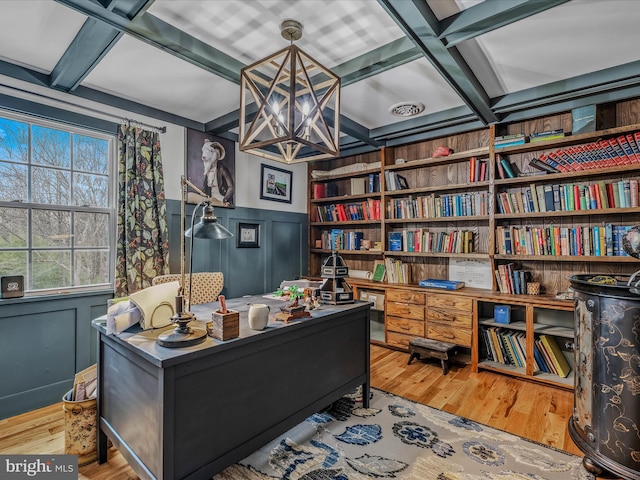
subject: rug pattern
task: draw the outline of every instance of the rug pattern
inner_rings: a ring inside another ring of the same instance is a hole
[[[359,392],[344,397],[325,411],[311,416],[304,422],[235,465],[216,475],[213,480],[356,480],[393,478],[403,480],[593,480],[593,476],[585,470],[579,457],[522,438],[373,388],[370,409],[360,408]]]

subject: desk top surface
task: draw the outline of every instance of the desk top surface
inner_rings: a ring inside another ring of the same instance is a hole
[[[123,346],[133,349],[152,363],[163,367],[189,359],[196,358],[214,353],[212,349],[216,346],[216,351],[222,351],[246,343],[254,342],[266,337],[260,337],[283,329],[292,327],[356,309],[365,309],[371,306],[371,302],[357,301],[349,304],[335,305],[322,304],[319,308],[310,311],[310,317],[304,317],[285,323],[274,319],[276,313],[280,312],[280,306],[286,306],[288,302],[272,295],[253,295],[227,300],[227,309],[239,312],[240,334],[237,338],[225,341],[218,340],[209,336],[202,343],[186,347],[169,348],[158,345],[156,340],[159,335],[176,327],[173,324],[163,328],[143,330],[137,324],[123,332],[105,337],[112,338]],[[266,328],[259,331],[251,329],[248,324],[248,312],[251,304],[265,304],[270,306],[269,322]],[[212,313],[220,307],[218,301],[213,303],[194,305],[190,311],[197,317],[190,325],[196,328],[206,329],[206,322],[211,321]],[[105,325],[106,315],[95,319],[92,323],[95,328],[102,333],[106,333]]]

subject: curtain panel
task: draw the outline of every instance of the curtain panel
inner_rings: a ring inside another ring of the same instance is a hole
[[[115,297],[125,296],[152,285],[152,280],[155,276],[169,273],[168,231],[162,161],[159,133],[142,129],[136,126],[123,124],[118,127],[118,201],[115,288]]]

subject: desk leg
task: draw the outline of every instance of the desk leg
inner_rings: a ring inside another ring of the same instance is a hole
[[[362,385],[362,400],[363,408],[369,408],[370,404],[370,384],[367,382]]]
[[[98,455],[97,459],[99,464],[105,463],[107,460],[107,455],[108,439],[105,433],[104,433],[100,427],[98,430],[97,447],[97,451]]]

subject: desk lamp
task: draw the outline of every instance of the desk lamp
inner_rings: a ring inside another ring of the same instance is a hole
[[[178,324],[174,330],[160,334],[156,342],[163,347],[184,347],[197,344],[205,340],[207,334],[206,330],[189,327],[188,325],[196,316],[190,312],[192,291],[193,256],[194,238],[200,238],[210,240],[224,239],[233,237],[233,234],[217,221],[210,197],[200,190],[183,175],[181,179],[181,285],[175,298],[175,313],[171,318],[171,322]],[[185,206],[187,195],[187,186],[191,187],[199,194],[205,198],[194,208],[191,218],[191,226],[185,233]],[[185,276],[185,270],[184,266],[186,254],[184,237],[190,237],[189,282],[189,287],[186,299],[184,294]],[[198,224],[194,224],[196,212],[202,206],[202,216]]]

